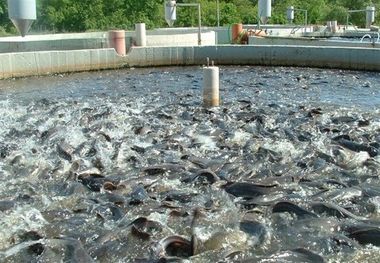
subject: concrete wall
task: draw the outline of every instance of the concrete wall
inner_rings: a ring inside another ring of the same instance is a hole
[[[20,36],[14,37],[6,37],[0,38],[0,53],[24,52],[35,51],[69,50],[88,49],[108,48],[108,32],[92,32],[90,33],[81,33],[59,34],[37,35],[28,35],[24,38]]]
[[[249,44],[254,45],[289,45],[312,46],[326,46],[349,47],[357,47],[376,48],[380,48],[380,42],[378,43],[369,42],[368,38],[362,42],[357,42],[338,40],[327,39],[311,38],[307,38],[285,37],[264,37],[266,38],[251,36],[253,37],[249,37]]]
[[[30,35],[23,38],[19,36],[15,37],[8,37],[0,38],[0,53],[27,52],[37,51],[70,50],[92,49],[107,48],[109,47],[108,36],[108,32],[94,32],[92,33],[77,33],[63,34],[41,35]],[[198,45],[198,31],[194,28],[180,28],[178,29],[162,29],[147,31],[147,46],[185,46]],[[206,29],[202,29],[202,45],[215,45],[216,41],[216,37],[215,32]],[[135,39],[135,31],[126,31],[126,45],[127,49],[134,45]]]
[[[257,65],[280,66],[296,66],[346,69],[380,71],[380,48],[329,47],[307,46],[290,46],[278,45],[274,46],[256,45],[219,45],[217,46],[159,47],[149,47],[145,48],[137,47],[132,48],[126,57],[119,57],[113,49],[80,50],[70,51],[51,51],[10,53],[0,54],[0,78],[5,78],[58,73],[116,68],[127,66],[132,67],[163,66],[202,65],[206,64],[207,56],[218,65]]]
[[[60,73],[106,69],[123,67],[126,63],[123,58],[117,55],[114,49],[93,49],[91,50],[59,51],[24,52],[0,54],[0,79],[15,77],[22,77],[36,75],[45,75],[49,74]]]
[[[194,30],[190,30],[185,33],[178,31],[180,32],[169,30],[159,30],[161,31],[156,30],[147,32],[147,46],[187,46],[198,45],[198,29]],[[216,35],[214,31],[206,31],[202,30],[201,39],[202,45],[216,45]]]
[[[207,56],[217,64],[222,65],[257,65],[280,66],[295,66],[310,67],[333,68],[380,71],[380,49],[370,48],[329,47],[307,46],[265,46],[243,45],[221,45],[217,46],[195,47],[187,47],[141,48],[133,48],[129,54],[127,60],[129,66],[151,66],[174,65],[199,65],[206,64]]]

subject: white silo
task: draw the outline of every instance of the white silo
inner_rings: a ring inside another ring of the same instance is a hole
[[[273,0],[259,0],[258,5],[258,15],[260,20],[262,24],[266,24],[271,16],[271,1]]]
[[[294,14],[294,8],[295,7],[291,6],[287,8],[287,18],[290,24],[291,23],[292,23],[295,17]]]
[[[373,6],[367,6],[366,11],[366,27],[369,28],[371,27],[372,23],[376,22],[375,21],[375,7]]]
[[[165,19],[169,26],[172,27],[176,19],[176,1],[172,0],[173,1],[167,1],[165,4]]]
[[[24,37],[29,30],[34,20],[36,20],[36,1],[34,0],[8,0],[8,11],[9,17],[18,30],[21,34]]]

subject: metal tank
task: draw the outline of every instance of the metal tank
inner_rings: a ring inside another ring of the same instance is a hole
[[[23,38],[29,30],[34,20],[36,20],[36,1],[34,0],[8,0],[8,11],[9,17],[15,26],[21,34]]]
[[[169,26],[172,27],[176,19],[176,1],[167,1],[165,4],[165,19]]]
[[[291,6],[287,8],[287,18],[290,24],[291,23],[292,23],[295,17],[294,14],[294,8],[295,7]]]
[[[258,14],[260,21],[262,24],[266,24],[271,16],[271,0],[259,0],[258,5]]]
[[[375,7],[371,6],[367,6],[366,11],[366,27],[369,28],[370,28],[370,27],[375,21]]]

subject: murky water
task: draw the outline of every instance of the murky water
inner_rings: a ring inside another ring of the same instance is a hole
[[[0,260],[6,262],[109,262],[112,257],[112,262],[159,262],[185,260],[192,262],[377,262],[380,257],[380,184],[379,180],[380,120],[380,73],[298,68],[242,67],[221,67],[222,106],[217,109],[202,109],[201,104],[202,71],[199,67],[120,70],[0,81],[0,104],[2,111],[0,118]]]

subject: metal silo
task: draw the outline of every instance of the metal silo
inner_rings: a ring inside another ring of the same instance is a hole
[[[29,30],[34,20],[36,20],[36,1],[34,0],[8,0],[8,11],[9,17],[18,30],[21,34],[24,37]]]
[[[259,0],[258,5],[258,15],[260,20],[262,24],[266,24],[271,16],[271,0]]]

